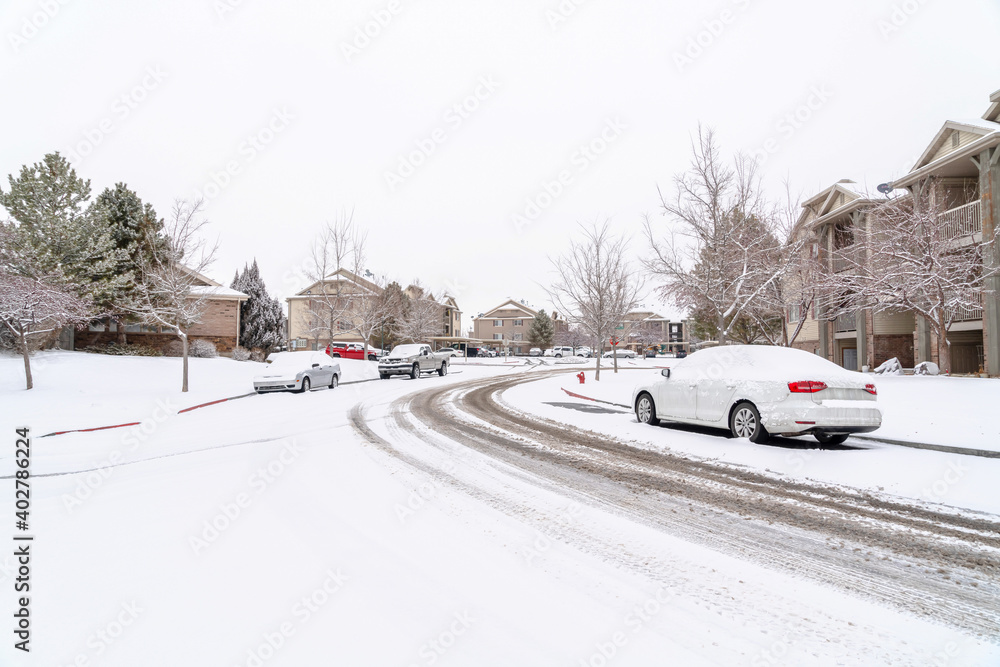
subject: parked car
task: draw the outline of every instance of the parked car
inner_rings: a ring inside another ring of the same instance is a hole
[[[338,386],[341,375],[340,364],[323,352],[307,351],[273,353],[268,358],[268,366],[263,372],[253,378],[254,390],[258,393],[277,391],[294,391],[303,392],[321,386],[327,386],[332,389]]]
[[[877,388],[864,375],[846,370],[817,355],[791,348],[764,346],[720,346],[703,350],[661,371],[662,379],[636,386],[631,402],[639,422],[655,425],[659,420],[728,428],[734,437],[748,438],[755,443],[765,442],[769,435],[793,435],[812,434],[822,444],[838,444],[844,442],[850,434],[872,432],[881,426],[882,413],[877,406]]]
[[[461,356],[462,352],[460,350],[450,347],[439,348],[438,353],[447,355],[450,357]]]
[[[436,371],[441,376],[447,375],[448,363],[452,355],[432,352],[430,346],[425,344],[405,344],[395,346],[390,353],[379,361],[378,369],[381,379],[387,379],[394,375],[409,375],[412,379],[416,379],[423,373]]]
[[[326,347],[326,354],[333,358],[361,359],[376,360],[380,355],[381,350],[369,347],[366,355],[363,343],[344,343],[334,342]]]
[[[554,350],[553,348],[549,348],[545,350],[544,349],[543,356],[546,357],[553,357],[554,355]]]
[[[580,357],[589,358],[594,355],[591,348],[587,346],[582,346],[575,348],[575,354]]]
[[[536,348],[530,348],[529,352],[529,356],[533,357],[542,356],[542,351],[540,348],[534,347]]]
[[[621,349],[617,350],[611,350],[602,354],[603,358],[624,358],[633,359],[636,357],[636,353],[632,350],[628,349]]]
[[[558,358],[575,356],[574,348],[569,346],[557,346],[553,348],[553,356]]]

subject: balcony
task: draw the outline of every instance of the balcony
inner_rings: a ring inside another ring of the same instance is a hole
[[[982,295],[978,296],[979,305],[976,307],[967,308],[963,307],[957,308],[954,313],[952,320],[954,322],[975,321],[983,319]]]
[[[834,250],[832,255],[833,265],[833,272],[838,273],[850,270],[858,266],[861,260],[863,251],[863,247],[857,244],[846,246]]]
[[[839,333],[855,331],[857,330],[857,320],[856,313],[847,313],[837,316],[834,325],[835,333]]]
[[[945,238],[950,239],[966,236],[972,236],[982,232],[981,203],[979,199],[968,204],[943,212],[940,217],[942,233]]]

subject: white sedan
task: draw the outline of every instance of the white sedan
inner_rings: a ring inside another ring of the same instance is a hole
[[[837,444],[844,442],[849,434],[870,432],[880,428],[882,413],[876,405],[877,393],[875,385],[863,374],[846,370],[817,355],[791,348],[740,345],[708,348],[664,368],[658,381],[637,386],[633,392],[632,403],[639,422],[656,425],[660,420],[726,428],[736,437],[765,442],[769,435],[795,435],[812,434],[820,443]]]
[[[341,374],[340,364],[323,352],[296,351],[272,354],[268,358],[268,366],[263,372],[253,378],[254,390],[258,393],[277,391],[291,391],[304,392],[316,387],[326,386],[332,389],[338,386]]]
[[[622,349],[618,350],[611,350],[602,354],[603,358],[624,358],[633,359],[636,357],[636,353],[632,350],[628,349]]]

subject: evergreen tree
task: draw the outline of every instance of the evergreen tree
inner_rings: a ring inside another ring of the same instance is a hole
[[[31,260],[7,268],[18,274],[61,287],[68,287],[82,296],[98,303],[104,303],[120,290],[125,281],[115,272],[121,252],[115,247],[110,234],[102,222],[99,207],[90,202],[90,182],[79,178],[66,160],[56,152],[45,156],[42,162],[22,167],[19,177],[9,176],[10,192],[0,191],[0,204],[8,210],[15,224],[10,225],[12,243],[20,248],[22,256]]]
[[[544,310],[540,310],[534,319],[528,331],[528,339],[533,346],[545,349],[551,347],[555,333],[553,322],[551,318]]]
[[[273,347],[280,345],[282,341],[283,319],[283,310],[279,301],[275,298],[270,297],[262,279],[255,259],[250,267],[245,266],[242,274],[238,271],[230,287],[248,295],[249,299],[241,304],[240,329],[239,341],[242,346],[249,349],[260,348],[266,353]]]
[[[130,313],[137,290],[141,288],[140,281],[141,266],[158,252],[165,250],[165,240],[162,235],[163,221],[158,218],[151,204],[142,202],[138,195],[122,183],[117,183],[114,189],[108,188],[97,197],[96,205],[114,246],[119,252],[116,262],[115,272],[119,278],[118,290],[105,295],[105,301],[97,305],[119,323],[136,319]],[[123,339],[125,330],[119,327]]]

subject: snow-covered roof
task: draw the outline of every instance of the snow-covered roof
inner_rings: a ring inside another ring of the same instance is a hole
[[[218,285],[195,285],[190,288],[190,292],[195,295],[202,296],[211,296],[224,299],[239,299],[244,300],[249,299],[248,295],[233,289]]]

